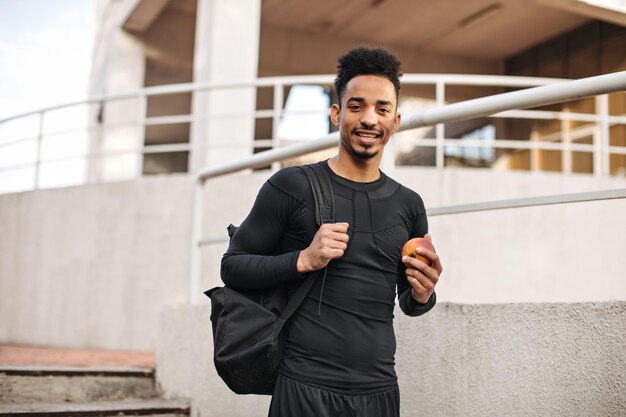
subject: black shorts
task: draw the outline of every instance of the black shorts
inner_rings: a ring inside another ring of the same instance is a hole
[[[283,375],[279,375],[271,402],[269,413],[268,417],[400,417],[400,409],[399,387],[395,385],[364,391],[358,391],[342,390],[310,384],[288,378]]]

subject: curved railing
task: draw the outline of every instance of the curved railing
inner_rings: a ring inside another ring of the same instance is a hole
[[[133,92],[96,97],[49,107],[13,116],[0,120],[0,192],[12,191],[7,182],[17,173],[31,181],[24,189],[33,189],[52,185],[45,178],[45,171],[51,167],[74,164],[78,183],[99,181],[98,177],[89,174],[95,164],[108,158],[132,155],[138,168],[128,179],[142,175],[141,162],[146,155],[176,152],[199,152],[205,149],[205,140],[193,142],[144,145],[144,134],[147,127],[211,122],[223,118],[271,119],[272,132],[277,133],[281,118],[295,115],[284,110],[284,88],[298,85],[314,85],[331,86],[334,75],[310,75],[260,78],[254,81],[212,84],[208,83],[191,83],[148,87]],[[518,105],[515,110],[482,113],[493,119],[559,120],[564,128],[539,140],[512,140],[505,138],[490,140],[446,137],[443,121],[432,120],[427,125],[435,125],[434,134],[426,137],[417,135],[398,139],[403,146],[434,148],[434,166],[445,167],[445,154],[459,148],[465,149],[550,150],[562,151],[564,173],[571,169],[571,156],[574,151],[593,154],[593,172],[597,175],[609,174],[610,155],[626,155],[626,147],[609,145],[610,128],[615,125],[626,125],[626,116],[610,114],[608,95],[602,94],[595,97],[596,113],[584,113],[538,110],[524,110]],[[148,100],[153,97],[178,94],[234,90],[242,88],[272,89],[273,107],[246,113],[229,112],[209,118],[194,113],[147,117]],[[405,74],[402,79],[403,86],[425,86],[433,90],[432,107],[443,107],[450,99],[446,89],[460,87],[487,87],[500,89],[517,89],[548,85],[565,80],[532,77],[438,74]],[[130,120],[115,122],[99,121],[99,113],[106,104],[130,101],[138,116]],[[96,151],[92,145],[93,137],[122,127],[128,131],[123,145],[109,151]],[[271,137],[249,141],[251,148],[277,148],[282,146],[281,139],[275,134]],[[60,153],[62,141],[71,142],[71,152],[64,154]],[[583,126],[568,128],[570,122],[583,122]],[[580,138],[587,138],[588,143],[576,143]],[[404,126],[412,119],[404,117]]]

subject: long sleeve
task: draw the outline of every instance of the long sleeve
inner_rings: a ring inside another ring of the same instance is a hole
[[[403,312],[407,315],[412,317],[416,317],[424,314],[431,310],[435,306],[436,302],[436,294],[434,291],[426,304],[421,304],[416,301],[411,295],[411,291],[410,287],[398,294],[399,304]]]
[[[303,275],[299,274],[296,267],[299,251],[291,251],[284,253],[278,253],[280,242],[289,222],[290,215],[295,202],[291,196],[268,181],[263,185],[249,214],[232,237],[228,248],[222,259],[221,266],[221,277],[225,284],[236,289],[255,289],[274,286],[294,280],[302,279]]]

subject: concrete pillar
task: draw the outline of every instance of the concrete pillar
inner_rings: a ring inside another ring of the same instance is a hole
[[[99,10],[99,28],[96,38],[90,91],[91,95],[109,95],[139,90],[143,87],[145,66],[143,41],[137,36],[123,29],[123,24],[129,10],[136,6],[137,1],[128,1],[119,3],[113,2]],[[143,146],[143,127],[138,125],[145,115],[141,113],[142,107],[136,98],[123,100],[109,101],[94,109],[94,119],[100,119],[103,125],[92,137],[92,153],[123,151]],[[110,181],[136,178],[140,169],[141,155],[136,152],[124,152],[100,158],[91,157],[90,181]]]
[[[261,0],[204,0],[198,2],[196,28],[194,71],[194,81],[213,83],[254,80],[257,76],[258,66]],[[192,125],[191,134],[192,146],[200,149],[190,154],[190,172],[195,172],[202,167],[230,160],[239,159],[252,153],[254,134],[254,112],[256,108],[256,91],[253,87],[197,92],[193,96],[192,109],[195,120]],[[222,117],[229,113],[236,113],[236,117]]]
[[[143,82],[145,65],[143,44],[137,37],[124,31],[120,30],[115,34],[115,41],[116,45],[109,63],[108,94],[140,90],[143,86]],[[143,147],[143,128],[140,124],[146,114],[140,114],[142,107],[137,99],[127,99],[129,100],[110,101],[105,104],[104,114],[106,124],[115,124],[119,122],[119,126],[105,129],[102,137],[101,150],[109,152]],[[107,181],[113,180],[134,179],[140,171],[141,153],[131,152],[108,157],[102,160],[101,179]]]

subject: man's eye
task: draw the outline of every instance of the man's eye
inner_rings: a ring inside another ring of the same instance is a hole
[[[349,109],[355,111],[357,111],[361,109],[361,106],[356,105],[353,105],[349,106]]]
[[[388,113],[391,111],[387,108],[381,108],[378,110],[382,113]]]

